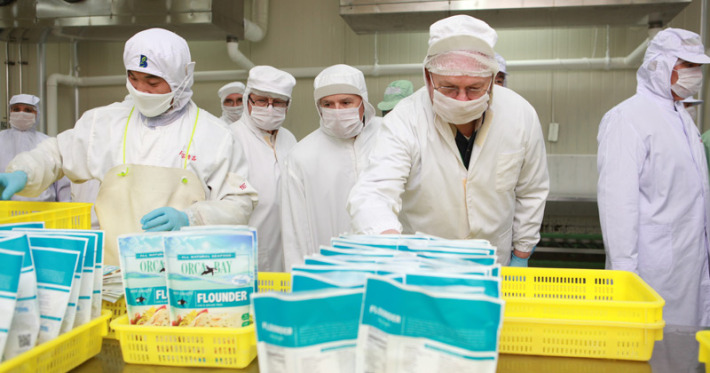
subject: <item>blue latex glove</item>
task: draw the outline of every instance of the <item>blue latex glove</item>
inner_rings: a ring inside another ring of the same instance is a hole
[[[161,207],[154,210],[143,216],[140,221],[143,230],[147,232],[172,231],[178,230],[184,226],[189,226],[189,220],[186,213],[171,207]]]
[[[509,266],[514,267],[528,267],[528,261],[530,257],[526,258],[521,258],[515,255],[514,251],[511,256],[511,260],[510,261]]]
[[[0,196],[0,200],[8,200],[16,193],[24,189],[26,185],[27,181],[27,174],[22,171],[16,171],[11,173],[0,173],[0,190],[2,193]]]

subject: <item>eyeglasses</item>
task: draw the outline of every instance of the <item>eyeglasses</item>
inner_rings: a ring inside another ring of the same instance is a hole
[[[288,101],[277,100],[273,99],[270,103],[269,99],[261,99],[261,98],[256,100],[252,99],[251,94],[248,99],[252,104],[253,105],[259,107],[267,107],[270,105],[275,108],[285,108],[287,107],[289,103]]]
[[[464,88],[467,98],[471,100],[476,99],[480,97],[488,90],[488,86],[484,86],[479,88],[469,87]],[[434,89],[438,91],[444,95],[450,98],[455,98],[458,96],[461,89],[459,87],[451,86],[444,86],[442,87],[434,87]]]

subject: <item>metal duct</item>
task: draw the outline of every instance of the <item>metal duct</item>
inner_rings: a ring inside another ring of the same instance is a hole
[[[564,26],[617,25],[640,25],[646,27],[649,23],[658,22],[666,24],[692,2],[692,0],[340,0],[340,15],[357,34],[364,34],[377,32],[414,31],[426,31],[433,22],[454,14],[467,14],[484,20],[495,28],[559,27]]]
[[[33,42],[39,41],[44,30],[51,30],[48,41],[70,38],[76,40],[109,40],[124,41],[137,32],[150,27],[162,27],[175,32],[189,40],[224,40],[227,35],[244,38],[244,0],[82,0],[69,2],[65,0],[38,0],[34,1],[17,1],[7,6],[0,6],[0,40],[9,40],[24,32],[23,39]]]

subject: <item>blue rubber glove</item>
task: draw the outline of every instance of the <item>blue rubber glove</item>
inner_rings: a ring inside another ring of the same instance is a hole
[[[27,174],[22,171],[16,171],[11,173],[0,173],[0,190],[2,193],[0,196],[0,200],[8,200],[16,193],[23,190],[26,185],[27,181]]]
[[[509,265],[509,266],[514,267],[528,267],[528,261],[530,257],[526,258],[520,258],[514,254],[514,251],[511,255],[511,259]]]
[[[189,220],[186,213],[171,207],[161,207],[154,210],[143,216],[140,221],[143,230],[147,232],[172,231],[178,230],[184,226],[189,226]]]

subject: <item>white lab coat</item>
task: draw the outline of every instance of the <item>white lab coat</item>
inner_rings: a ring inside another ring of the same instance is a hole
[[[35,195],[59,177],[66,175],[73,183],[94,179],[101,181],[108,170],[123,163],[124,132],[132,104],[129,100],[86,111],[73,128],[40,143],[35,150],[19,154],[9,165],[8,171],[22,170],[28,174],[28,182],[22,193],[26,195]],[[198,122],[189,151],[190,159],[187,163],[187,169],[197,175],[205,192],[206,200],[195,203],[185,210],[192,225],[223,224],[245,224],[256,202],[256,192],[246,181],[247,173],[246,162],[241,149],[235,146],[228,127],[219,119],[204,110],[200,110]],[[125,163],[166,167],[183,168],[185,155],[198,109],[194,102],[189,102],[186,114],[167,125],[150,128],[144,124],[136,108],[129,124],[125,144]]]
[[[637,93],[608,112],[601,121],[598,136],[598,204],[607,260],[607,268],[637,273],[665,299],[664,318],[667,324],[710,326],[710,278],[708,272],[708,220],[710,208],[707,165],[699,131],[680,103],[674,103],[670,91],[670,70],[675,62],[673,57],[671,61],[654,63],[653,72],[645,69],[646,64],[639,69]]]
[[[320,128],[308,135],[295,146],[287,158],[284,167],[282,179],[282,215],[285,270],[289,271],[292,265],[302,263],[305,256],[317,253],[320,245],[329,245],[331,237],[351,231],[351,220],[346,208],[348,196],[359,175],[367,166],[369,154],[374,144],[375,135],[381,126],[382,118],[373,117],[356,138],[342,139],[328,135]]]
[[[494,85],[491,102],[475,141],[468,170],[464,167],[452,127],[435,116],[426,86],[399,102],[393,111],[386,116],[370,158],[370,164],[351,191],[348,206],[356,233],[378,234],[391,228],[407,234],[422,232],[450,239],[476,238],[489,240],[497,249],[498,262],[505,265],[509,262],[512,248],[529,253],[539,240],[539,232],[549,185],[544,141],[538,117],[532,106],[518,94],[506,88]]]
[[[32,129],[25,131],[21,131],[12,127],[0,132],[0,170],[4,171],[8,164],[17,154],[34,149],[37,145],[49,137],[45,134]],[[68,179],[63,178],[51,184],[37,197],[26,197],[15,195],[10,200],[19,201],[67,202],[71,201],[70,183]]]
[[[282,126],[274,137],[269,133],[260,129],[254,125],[250,116],[245,112],[240,120],[230,125],[233,134],[237,145],[242,148],[248,162],[249,174],[249,181],[259,194],[259,203],[255,208],[249,220],[249,226],[256,228],[259,249],[258,256],[258,271],[275,272],[284,272],[281,226],[280,184],[281,167],[288,153],[297,142],[294,135]]]

